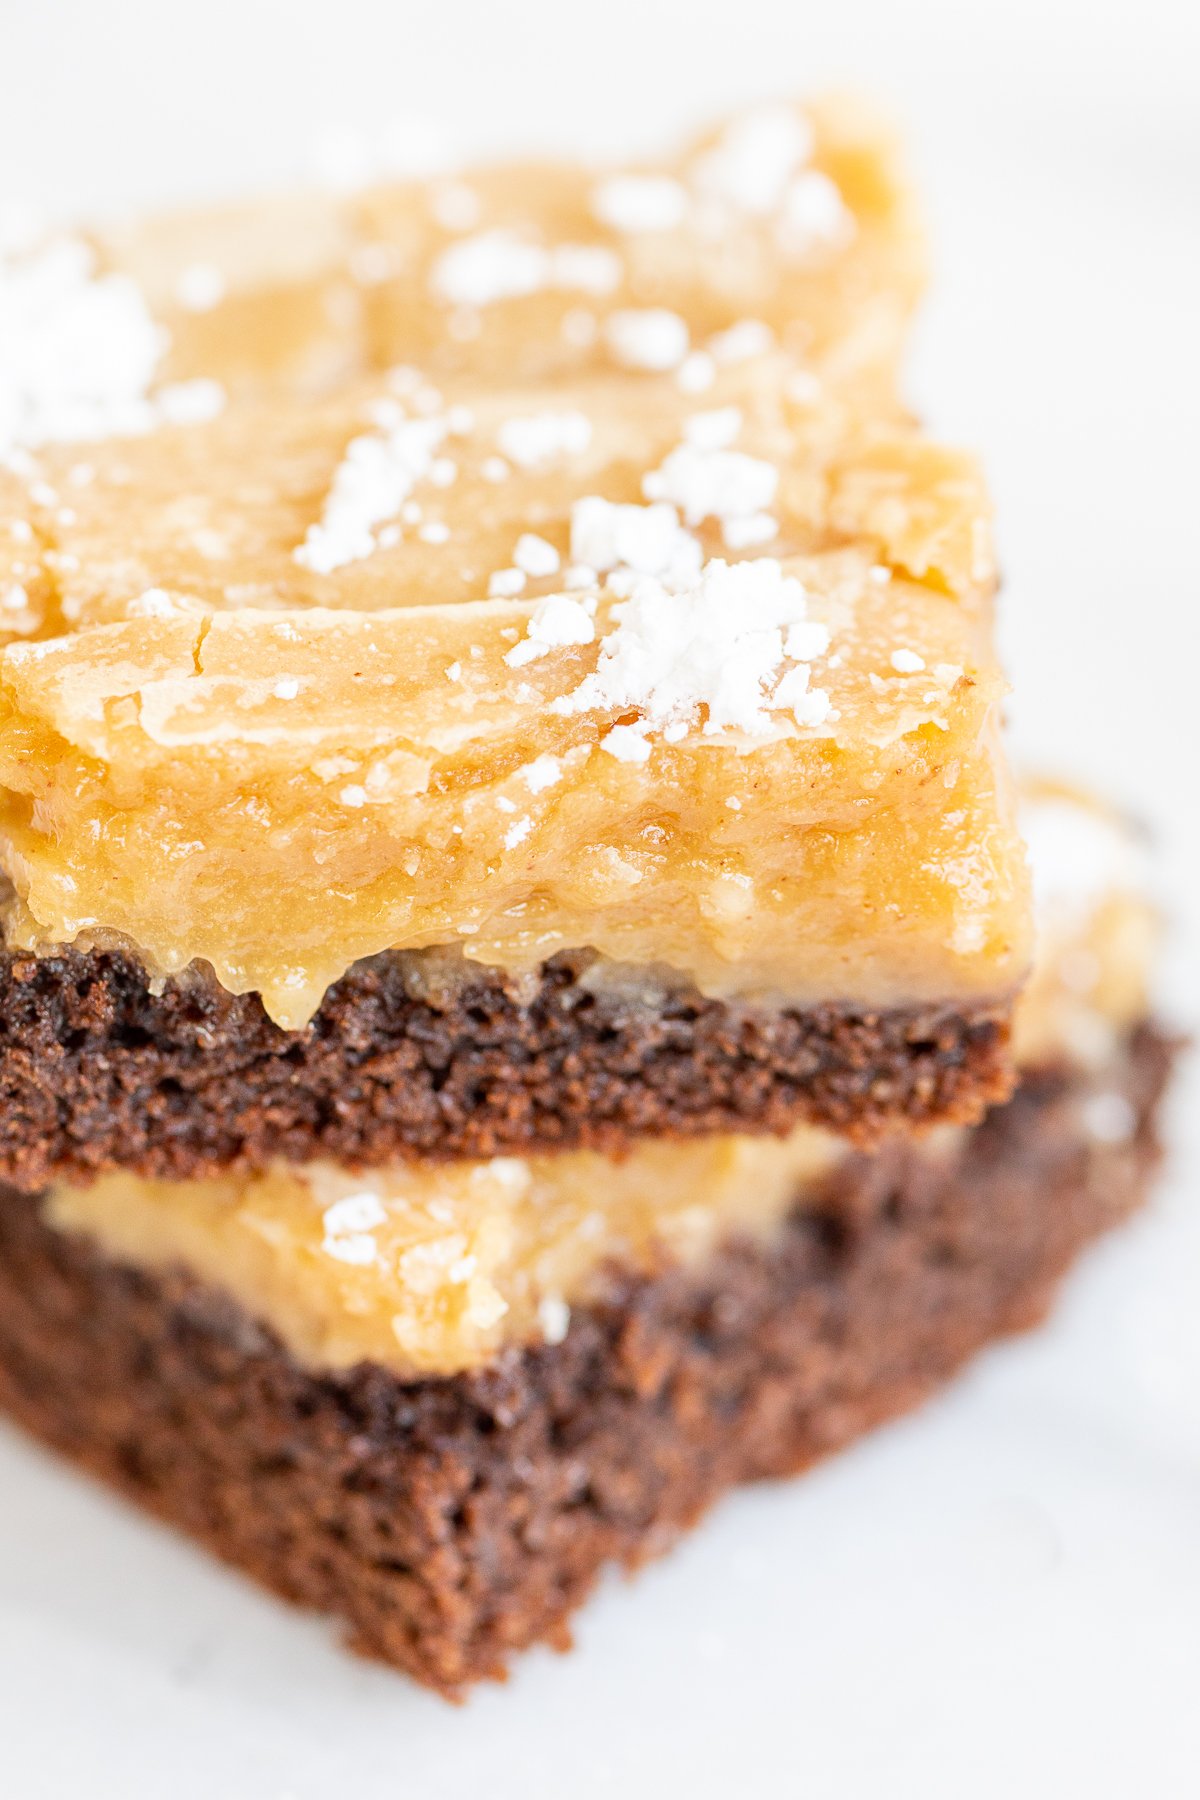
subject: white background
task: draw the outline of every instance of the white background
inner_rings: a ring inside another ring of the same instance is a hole
[[[804,1794],[808,1800],[992,1800],[1200,1794],[1200,1133],[1185,1094],[1176,1109],[1174,1167],[1155,1215],[1094,1255],[1049,1331],[987,1357],[946,1399],[798,1484],[737,1497],[670,1560],[629,1586],[613,1582],[583,1616],[574,1657],[530,1656],[510,1684],[455,1711],[336,1651],[324,1627],[284,1611],[7,1435],[0,1442],[0,1791],[16,1800],[445,1800]],[[322,130],[349,124],[375,132],[415,108],[470,147],[646,145],[745,96],[847,83],[884,96],[907,125],[930,205],[938,268],[914,367],[914,395],[938,430],[984,448],[998,495],[1016,740],[1027,756],[1097,781],[1148,817],[1160,842],[1163,892],[1177,923],[1165,988],[1178,1018],[1200,1018],[1196,891],[1200,885],[1200,8],[1167,0],[889,0],[602,0],[373,0],[0,0],[0,187],[69,211],[266,184],[295,174]]]

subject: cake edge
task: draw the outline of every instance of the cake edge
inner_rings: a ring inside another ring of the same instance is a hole
[[[1088,1139],[1082,1108],[1091,1086],[1077,1071],[1040,1070],[975,1130],[937,1146],[894,1140],[876,1156],[851,1155],[828,1176],[817,1205],[809,1194],[774,1247],[732,1243],[697,1270],[630,1279],[613,1270],[605,1298],[576,1315],[562,1343],[506,1353],[486,1372],[409,1383],[369,1364],[335,1376],[306,1372],[243,1312],[183,1274],[159,1277],[117,1264],[41,1222],[37,1199],[8,1192],[0,1206],[0,1408],[38,1437],[285,1598],[336,1615],[353,1646],[453,1698],[475,1680],[503,1677],[511,1653],[540,1641],[566,1647],[569,1619],[607,1563],[635,1566],[661,1551],[739,1481],[793,1474],[923,1399],[986,1343],[1039,1321],[1068,1265],[1087,1242],[1138,1207],[1160,1155],[1155,1120],[1175,1045],[1149,1024],[1134,1032],[1118,1079],[1104,1077],[1132,1106],[1137,1128],[1124,1144]]]
[[[649,1006],[587,987],[572,956],[554,958],[530,979],[480,967],[444,996],[415,994],[401,958],[385,954],[358,964],[329,994],[312,1025],[291,1033],[270,1022],[254,995],[232,996],[201,973],[156,984],[128,952],[68,949],[37,956],[0,951],[0,1181],[33,1192],[55,1178],[86,1180],[107,1167],[173,1180],[326,1158],[354,1168],[405,1158],[452,1159],[573,1148],[618,1152],[634,1137],[784,1131],[804,1122],[864,1144],[876,1141],[889,1128],[973,1122],[1012,1091],[1008,1004],[988,1001],[905,1007],[743,1005],[684,992]]]

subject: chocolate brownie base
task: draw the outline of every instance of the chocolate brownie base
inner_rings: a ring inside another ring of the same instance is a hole
[[[326,1610],[344,1622],[354,1645],[450,1695],[477,1678],[502,1676],[509,1654],[540,1639],[564,1646],[567,1619],[609,1561],[632,1565],[663,1548],[735,1482],[795,1472],[924,1397],[985,1342],[1038,1321],[1079,1247],[1139,1204],[1157,1156],[1153,1116],[1171,1057],[1167,1043],[1147,1028],[1133,1040],[1119,1085],[1137,1123],[1126,1142],[1098,1142],[1086,1132],[1087,1084],[1067,1073],[1038,1074],[950,1151],[893,1143],[875,1158],[854,1154],[797,1211],[774,1247],[734,1245],[695,1272],[628,1281],[614,1273],[604,1299],[576,1316],[561,1344],[510,1352],[485,1373],[408,1383],[372,1364],[336,1376],[306,1372],[245,1315],[182,1275],[164,1279],[115,1264],[41,1222],[37,1200],[9,1193],[0,1205],[0,1405],[34,1433],[289,1599]]]
[[[482,968],[437,1001],[414,994],[410,966],[387,954],[356,965],[328,994],[310,1026],[290,1033],[271,1023],[256,996],[231,997],[210,977],[190,974],[153,990],[137,960],[118,952],[67,950],[43,957],[0,955],[0,1180],[27,1191],[115,1166],[145,1175],[182,1179],[260,1167],[273,1158],[370,1166],[402,1157],[477,1157],[576,1147],[613,1151],[634,1135],[778,1131],[809,1121],[869,1142],[889,1125],[973,1119],[1010,1089],[1005,1009],[932,1007],[878,1011],[831,1005],[795,1011],[736,1006],[692,995],[652,1008],[588,988],[576,959],[557,958],[524,983]]]

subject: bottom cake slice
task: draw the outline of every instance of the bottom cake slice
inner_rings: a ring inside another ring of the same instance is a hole
[[[566,1620],[607,1562],[635,1563],[657,1552],[735,1482],[796,1471],[919,1400],[986,1342],[1037,1321],[1076,1251],[1139,1204],[1157,1157],[1155,1111],[1170,1064],[1170,1043],[1145,1018],[1146,908],[1115,887],[1086,844],[1114,827],[1051,795],[1055,844],[1067,833],[1071,878],[1087,877],[1045,917],[1042,962],[1019,1025],[1026,1072],[1015,1097],[974,1128],[888,1143],[876,1156],[812,1143],[745,1148],[745,1228],[726,1204],[741,1148],[714,1146],[694,1192],[693,1247],[618,1255],[601,1229],[594,1267],[552,1261],[554,1279],[570,1274],[567,1295],[529,1288],[527,1259],[510,1252],[490,1311],[447,1310],[446,1293],[470,1288],[465,1265],[424,1280],[422,1306],[398,1292],[404,1256],[384,1258],[396,1307],[390,1340],[317,1333],[320,1308],[346,1305],[346,1289],[299,1278],[321,1260],[282,1225],[308,1175],[287,1177],[273,1214],[217,1188],[206,1196],[123,1178],[38,1199],[0,1195],[0,1406],[29,1429],[283,1595],[339,1617],[356,1645],[447,1693],[503,1671],[511,1653],[536,1641],[566,1642]],[[238,1234],[255,1229],[283,1273],[257,1308],[247,1272],[222,1283],[200,1253],[204,1209]],[[596,1216],[629,1230],[637,1150],[597,1197]],[[790,1174],[775,1210],[762,1204],[764,1154]],[[671,1197],[646,1164],[646,1207],[671,1215]],[[507,1314],[524,1325],[489,1348],[480,1334]],[[363,1334],[373,1330],[368,1288],[353,1289]],[[658,1145],[658,1157],[702,1157],[696,1146]],[[336,1268],[360,1267],[343,1240]]]

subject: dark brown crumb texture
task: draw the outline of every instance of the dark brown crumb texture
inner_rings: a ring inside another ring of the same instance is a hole
[[[384,955],[356,965],[329,993],[309,1027],[289,1033],[270,1022],[256,996],[230,997],[212,978],[190,975],[153,993],[137,960],[118,952],[68,950],[35,958],[0,953],[0,1179],[26,1191],[116,1166],[152,1176],[184,1179],[261,1166],[272,1158],[376,1164],[400,1157],[450,1158],[578,1147],[613,1150],[633,1136],[783,1130],[807,1120],[869,1142],[888,1126],[974,1119],[1011,1089],[1005,1009],[933,1007],[876,1012],[831,1005],[780,1013],[685,996],[654,1011],[590,992],[567,957],[546,964],[530,989],[484,969],[443,1005],[413,996],[397,958]]]
[[[1147,1028],[1134,1039],[1119,1084],[1139,1120],[1134,1137],[1118,1145],[1096,1142],[1085,1129],[1086,1083],[1066,1073],[1037,1075],[952,1149],[895,1142],[874,1158],[855,1153],[791,1221],[780,1245],[730,1247],[697,1272],[628,1282],[615,1273],[605,1300],[577,1315],[561,1345],[511,1352],[486,1373],[407,1383],[371,1364],[334,1377],[305,1372],[243,1314],[183,1276],[161,1279],[115,1264],[41,1223],[37,1200],[10,1193],[0,1205],[0,1405],[37,1435],[285,1597],[338,1616],[356,1647],[451,1695],[477,1678],[501,1676],[511,1653],[537,1641],[566,1644],[568,1618],[608,1562],[632,1565],[661,1550],[734,1482],[795,1472],[924,1397],[985,1342],[1037,1321],[1079,1247],[1137,1206],[1156,1159],[1154,1111],[1171,1057],[1167,1043]]]

